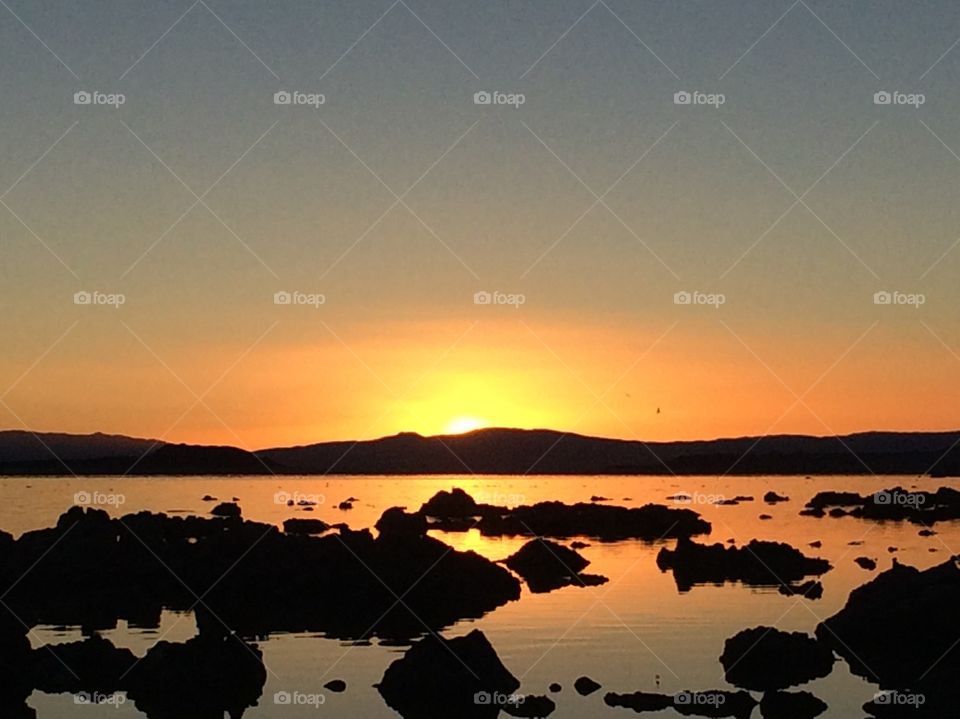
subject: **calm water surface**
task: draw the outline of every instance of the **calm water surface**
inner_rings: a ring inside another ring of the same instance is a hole
[[[603,705],[603,691],[674,691],[728,688],[718,659],[726,638],[745,628],[762,624],[811,633],[818,622],[843,607],[850,590],[876,576],[853,563],[855,556],[877,558],[880,572],[892,564],[888,547],[899,547],[898,560],[924,568],[944,561],[960,547],[960,523],[939,524],[937,536],[923,538],[914,524],[800,517],[797,512],[819,490],[848,490],[866,493],[896,486],[930,488],[945,485],[960,489],[960,482],[916,478],[786,477],[761,478],[661,477],[462,477],[344,478],[8,479],[0,480],[0,528],[15,534],[51,525],[77,499],[92,498],[114,516],[142,510],[207,514],[213,505],[201,499],[206,494],[228,501],[237,496],[245,518],[279,525],[289,516],[314,517],[359,528],[372,526],[385,508],[401,505],[413,510],[439,490],[462,487],[479,501],[511,505],[554,499],[572,503],[600,494],[628,507],[653,502],[671,504],[665,497],[682,492],[695,496],[692,507],[713,524],[713,534],[699,541],[745,543],[754,538],[789,542],[807,553],[829,559],[835,568],[823,577],[824,599],[812,601],[737,585],[696,587],[681,595],[669,574],[660,573],[654,559],[663,543],[593,543],[581,553],[593,563],[587,571],[606,575],[610,583],[590,588],[569,587],[547,594],[529,594],[477,621],[465,621],[443,632],[449,638],[482,628],[509,670],[522,681],[521,692],[544,694],[552,681],[564,685],[554,717],[561,719],[633,716],[632,712]],[[277,635],[261,643],[269,676],[260,705],[247,711],[248,719],[344,716],[374,719],[398,716],[385,705],[373,686],[403,649],[378,644],[348,644],[312,635]],[[825,719],[842,719],[863,716],[860,706],[874,695],[876,687],[852,675],[840,661],[830,677],[802,686],[831,705]],[[161,638],[183,642],[197,631],[192,615],[166,612],[159,630],[128,630],[124,623],[104,636],[140,655]],[[29,702],[43,719],[66,717],[143,717],[130,703],[120,706],[77,706],[71,696],[34,693]],[[434,535],[458,549],[471,549],[493,560],[505,558],[523,544],[523,539],[483,538],[477,531]],[[275,706],[272,696],[279,691],[326,694],[321,707]],[[81,639],[77,628],[41,627],[34,631],[33,646]],[[573,679],[585,673],[603,684],[604,690],[586,698],[572,691]],[[295,494],[320,496],[316,510],[308,514],[276,500]],[[714,498],[753,495],[757,501],[733,506],[714,506]],[[334,677],[348,681],[346,694],[325,693],[321,686]],[[769,488],[792,499],[772,507],[759,500]],[[359,498],[351,511],[337,510],[337,504],[351,496]],[[814,539],[824,542],[820,551],[806,547]]]

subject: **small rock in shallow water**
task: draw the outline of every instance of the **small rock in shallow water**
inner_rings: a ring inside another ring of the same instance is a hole
[[[602,688],[602,685],[586,676],[581,676],[575,681],[574,686],[575,690],[582,696],[587,696]]]
[[[876,569],[877,564],[875,560],[865,557],[858,557],[853,560],[857,565],[866,570],[872,570]]]
[[[558,693],[562,691],[562,686],[558,683],[551,683],[549,686],[549,691],[552,693]]]
[[[337,693],[341,693],[345,691],[347,687],[345,680],[336,679],[330,681],[322,686],[332,692]]]

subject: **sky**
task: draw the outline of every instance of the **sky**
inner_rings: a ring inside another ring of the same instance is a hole
[[[930,430],[960,428],[960,283],[960,112],[960,6],[953,2],[687,1],[669,3],[616,0],[257,2],[246,0],[3,1],[0,20],[0,427],[85,433],[97,431],[253,448],[414,432],[430,434],[482,426],[546,427],[595,435],[658,440],[787,433],[833,434],[873,429]]]

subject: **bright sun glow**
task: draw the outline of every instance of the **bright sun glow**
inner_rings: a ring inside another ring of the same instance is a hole
[[[455,418],[448,422],[445,428],[445,433],[450,434],[459,434],[469,432],[487,426],[487,422],[479,418],[468,416],[461,416]]]

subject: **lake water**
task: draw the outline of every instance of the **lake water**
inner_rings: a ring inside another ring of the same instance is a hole
[[[713,524],[713,534],[697,541],[745,543],[754,538],[789,542],[809,555],[828,558],[835,568],[823,577],[824,597],[817,601],[782,596],[773,589],[752,589],[741,585],[699,586],[681,595],[670,574],[661,573],[654,562],[661,545],[631,541],[592,545],[580,552],[593,563],[587,571],[609,577],[609,583],[591,588],[570,587],[534,596],[524,589],[521,598],[476,621],[465,621],[443,632],[449,638],[480,628],[527,693],[545,694],[552,681],[563,685],[553,717],[564,719],[633,716],[629,710],[609,708],[602,701],[603,692],[706,690],[728,688],[718,659],[725,639],[743,629],[762,624],[811,633],[818,622],[842,608],[850,591],[890,566],[891,558],[923,568],[945,561],[960,548],[960,524],[940,523],[937,536],[920,537],[915,524],[801,517],[798,510],[819,490],[849,490],[864,494],[900,485],[931,490],[944,485],[960,489],[960,482],[915,478],[794,477],[750,478],[676,477],[432,477],[254,478],[3,479],[0,483],[0,528],[19,536],[25,531],[50,526],[75,501],[91,501],[115,516],[141,510],[208,514],[213,504],[202,500],[206,493],[226,502],[237,496],[245,518],[279,525],[290,516],[313,517],[358,528],[372,527],[384,509],[401,505],[413,510],[441,489],[461,487],[481,502],[514,505],[553,499],[574,503],[600,494],[621,505],[672,504],[666,497],[682,492],[693,496],[692,508]],[[260,704],[244,714],[251,719],[332,716],[370,719],[396,717],[372,686],[404,648],[378,644],[350,644],[310,635],[278,635],[260,643],[269,675]],[[841,719],[864,715],[860,707],[878,688],[856,677],[839,661],[830,677],[803,686],[831,706],[824,718]],[[195,634],[193,616],[166,612],[159,630],[128,630],[124,624],[104,636],[140,655],[161,638],[182,642]],[[132,705],[76,705],[72,696],[34,693],[29,702],[43,719],[66,717],[143,717]],[[471,549],[493,560],[508,556],[525,543],[523,539],[485,538],[476,531],[434,535],[458,549]],[[32,635],[33,646],[81,639],[78,628],[40,627]],[[324,694],[322,707],[275,705],[274,693]],[[604,690],[583,698],[572,689],[574,679],[585,673],[601,683]],[[285,496],[316,495],[319,503],[311,514],[286,505]],[[718,507],[714,499],[752,494],[757,501]],[[327,693],[321,685],[337,677],[349,685],[344,694]],[[876,572],[864,571],[852,561],[860,555],[879,560]],[[792,500],[771,506],[760,500],[770,488]],[[351,511],[339,510],[336,504],[352,496],[358,498]],[[819,551],[806,546],[815,539],[824,542]]]

